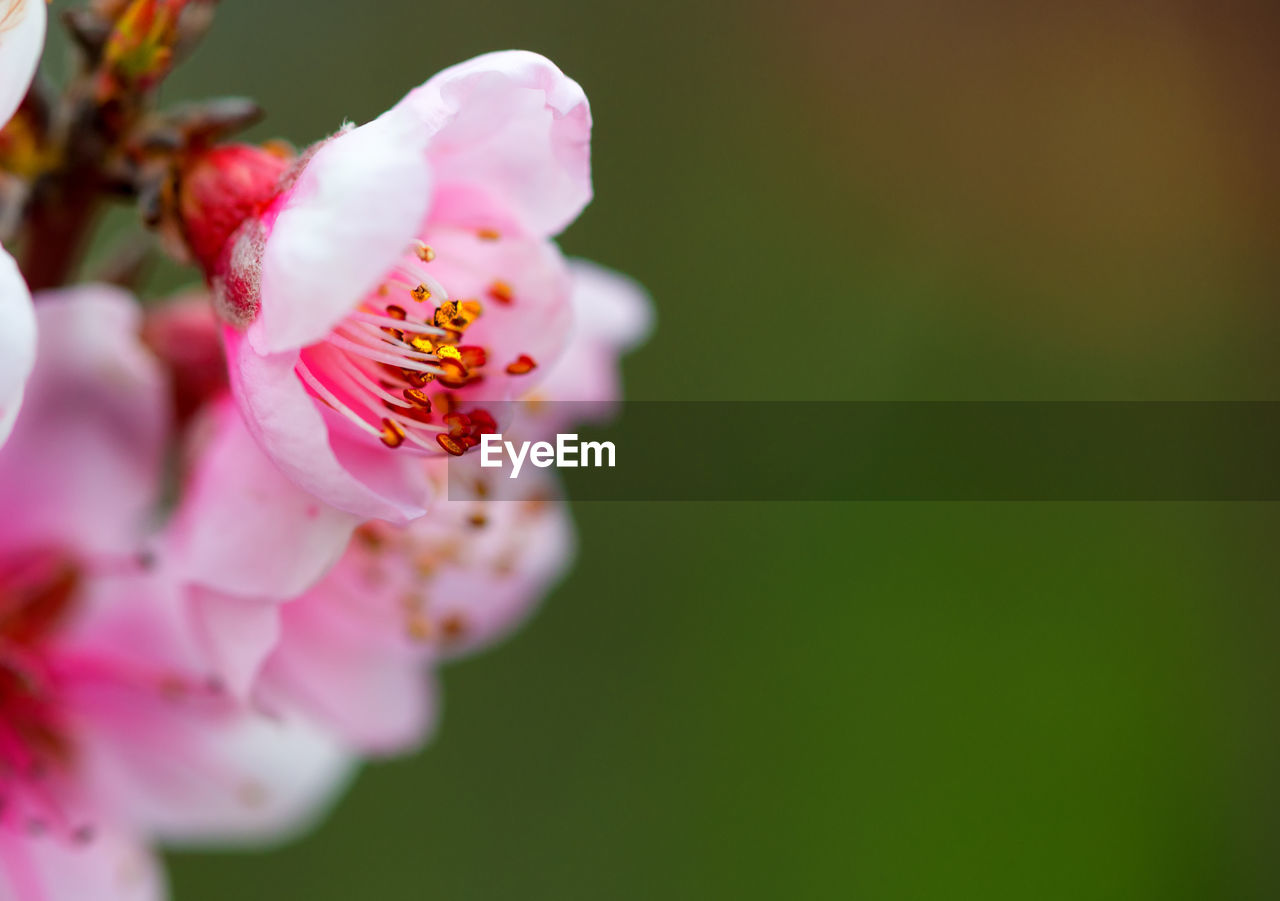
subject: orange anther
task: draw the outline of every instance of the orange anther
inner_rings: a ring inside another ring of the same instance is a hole
[[[423,409],[428,413],[431,409],[431,402],[428,395],[419,388],[411,387],[403,390],[403,397],[418,407]]]
[[[382,427],[381,441],[387,446],[391,448],[396,448],[402,445],[405,439],[405,433],[402,427],[396,422],[390,419],[384,418],[381,423]]]
[[[526,354],[521,354],[516,360],[506,366],[506,373],[513,375],[520,375],[529,373],[536,368],[537,364],[533,358]]]
[[[448,453],[453,456],[462,456],[467,449],[465,445],[449,435],[441,434],[437,434],[436,439],[437,443]]]
[[[514,299],[514,292],[512,286],[504,280],[496,280],[489,286],[488,293],[490,297],[494,300],[504,304],[511,304]]]

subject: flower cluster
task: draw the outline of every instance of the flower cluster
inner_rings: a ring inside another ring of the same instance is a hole
[[[0,0],[0,122],[0,236],[16,240],[18,260],[0,250],[0,898],[163,898],[164,880],[151,849],[159,842],[253,842],[287,835],[315,818],[363,757],[401,753],[421,745],[434,722],[433,671],[438,663],[487,645],[512,629],[568,567],[573,525],[550,477],[486,482],[474,474],[446,491],[451,465],[510,412],[561,399],[602,414],[619,395],[618,358],[650,329],[648,298],[629,280],[589,263],[566,260],[552,240],[590,201],[590,112],[582,89],[544,57],[516,51],[486,55],[439,73],[382,116],[303,150],[220,142],[232,110],[170,119],[167,150],[139,111],[189,36],[192,3],[158,0],[96,2],[78,19],[90,89],[67,92],[110,125],[97,184],[126,173],[160,241],[202,270],[204,286],[145,305],[118,283],[66,285],[40,204],[66,201],[65,161],[78,130],[41,129],[48,100],[28,91],[45,39],[45,0]],[[566,423],[535,414],[507,425],[535,438]],[[86,16],[106,30],[96,46]]]

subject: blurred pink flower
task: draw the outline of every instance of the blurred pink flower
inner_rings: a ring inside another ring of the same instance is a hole
[[[334,732],[349,747],[365,753],[386,754],[408,750],[426,739],[437,709],[432,671],[435,662],[489,645],[517,626],[566,570],[572,556],[573,530],[566,506],[551,495],[552,486],[526,481],[494,486],[504,494],[482,500],[440,502],[430,514],[405,527],[374,521],[360,527],[341,561],[318,586],[282,608],[278,642],[266,658],[255,695],[268,711],[301,713],[319,727]],[[443,470],[442,460],[425,465]]]
[[[305,821],[345,777],[349,762],[333,743],[298,720],[269,721],[234,703],[205,666],[188,610],[165,561],[147,550],[147,528],[157,500],[167,428],[166,384],[158,365],[136,338],[141,314],[131,298],[113,289],[90,286],[42,296],[38,305],[39,353],[11,439],[0,453],[0,708],[0,896],[20,899],[155,898],[164,884],[146,847],[150,840],[231,840],[275,834]]]
[[[15,263],[4,249],[0,247],[0,445],[4,444],[21,404],[24,384],[32,366],[35,347],[35,326],[29,291]],[[44,0],[0,0],[0,129],[5,125],[20,105],[35,73],[43,47],[47,13]]]
[[[233,393],[256,439],[289,477],[319,498],[358,515],[404,523],[424,514],[431,496],[420,457],[465,451],[480,426],[458,417],[445,424],[442,414],[521,393],[558,357],[565,343],[571,315],[569,270],[551,238],[573,220],[590,198],[590,112],[582,88],[537,54],[511,51],[482,56],[440,73],[373,122],[341,133],[306,152],[276,198],[225,242],[206,237],[225,228],[226,216],[185,210],[193,246],[224,248],[204,260],[224,319]],[[256,167],[240,156],[228,157],[228,177],[252,185],[272,169],[265,159]]]

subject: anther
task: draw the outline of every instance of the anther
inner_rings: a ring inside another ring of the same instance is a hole
[[[443,434],[436,434],[436,442],[449,454],[453,456],[462,456],[466,450],[466,446],[449,435]]]
[[[431,412],[431,402],[428,395],[419,388],[410,387],[403,390],[403,397],[426,412]]]
[[[441,370],[439,377],[440,382],[447,387],[456,388],[462,387],[468,382],[470,375],[465,366],[460,360],[449,357],[444,357],[438,362]]]
[[[396,448],[402,445],[405,439],[405,433],[402,427],[396,422],[390,419],[384,418],[381,422],[382,429],[380,438],[383,444],[391,448]]]
[[[419,642],[426,642],[434,638],[435,630],[428,618],[419,614],[415,614],[406,618],[406,631],[411,640]]]
[[[491,298],[498,302],[509,305],[514,301],[514,292],[512,286],[504,280],[496,280],[489,286],[488,293]]]
[[[522,375],[531,372],[537,365],[535,360],[527,354],[521,354],[516,360],[506,366],[506,373],[513,375]]]
[[[465,619],[459,614],[454,613],[449,615],[442,620],[440,625],[446,639],[453,641],[461,639],[467,631],[467,624]]]

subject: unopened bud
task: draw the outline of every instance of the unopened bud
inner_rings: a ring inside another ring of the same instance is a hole
[[[293,162],[278,144],[268,148],[244,144],[227,144],[208,149],[193,157],[178,175],[177,206],[188,248],[207,274],[214,274],[231,238],[246,220],[259,214],[277,195],[282,177]]]

